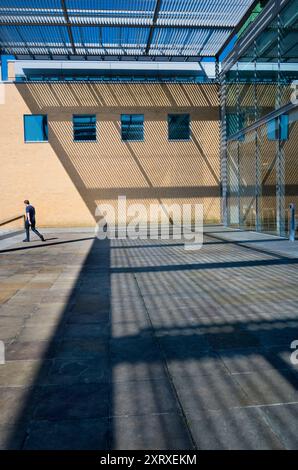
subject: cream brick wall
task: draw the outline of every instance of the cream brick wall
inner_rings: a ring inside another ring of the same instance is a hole
[[[2,199],[0,219],[5,219],[23,211],[23,199],[29,198],[37,209],[37,219],[39,226],[93,226],[96,203],[115,203],[119,195],[126,195],[129,202],[141,203],[160,202],[167,203],[200,202],[204,204],[204,217],[206,222],[219,221],[220,213],[219,184],[219,107],[217,86],[212,84],[132,84],[40,83],[30,84],[5,84],[5,103],[0,106],[1,195]],[[24,143],[23,114],[48,114],[49,143]],[[72,114],[93,113],[97,115],[97,143],[73,142]],[[145,121],[145,142],[122,142],[120,132],[120,113],[143,113]],[[167,113],[190,113],[192,136],[190,142],[169,142],[167,138]]]

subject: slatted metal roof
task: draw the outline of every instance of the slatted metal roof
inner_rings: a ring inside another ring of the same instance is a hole
[[[0,53],[12,54],[18,57],[40,58],[45,56],[49,58],[76,58],[80,56],[87,58],[122,58],[171,59],[178,57],[188,60],[196,60],[203,57],[214,57],[248,9],[253,4],[253,0],[0,0]]]

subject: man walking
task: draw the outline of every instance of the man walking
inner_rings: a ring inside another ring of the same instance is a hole
[[[26,231],[26,239],[22,241],[25,242],[29,242],[30,240],[30,233],[29,231],[31,226],[31,230],[44,242],[45,240],[43,236],[38,231],[35,227],[36,225],[35,213],[35,209],[31,204],[30,206],[29,200],[25,200],[24,203],[26,207],[25,229]]]

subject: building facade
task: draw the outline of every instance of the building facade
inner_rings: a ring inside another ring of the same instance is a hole
[[[257,2],[247,1],[248,12],[239,16],[232,29],[221,37],[220,16],[216,12],[213,27],[204,24],[204,39],[200,58],[197,51],[203,12],[198,6],[196,28],[192,31],[193,23],[180,24],[182,45],[171,50],[173,45],[163,26],[159,32],[165,40],[159,43],[157,13],[148,36],[147,47],[135,56],[122,43],[124,36],[100,26],[119,47],[106,45],[118,60],[111,61],[104,50],[83,40],[91,36],[95,42],[93,20],[82,15],[89,24],[86,30],[82,21],[80,37],[65,39],[62,33],[64,15],[58,30],[49,18],[36,13],[35,22],[53,35],[47,46],[39,30],[32,27],[27,16],[22,16],[16,26],[20,33],[32,34],[36,40],[30,47],[16,36],[14,21],[9,12],[3,31],[2,46],[7,53],[17,54],[18,60],[9,62],[8,79],[1,85],[3,92],[0,107],[1,184],[3,200],[1,220],[21,213],[23,199],[31,199],[38,209],[38,221],[41,226],[91,226],[97,220],[96,207],[108,204],[117,209],[118,197],[125,196],[128,204],[143,204],[148,211],[151,204],[167,205],[203,204],[205,223],[221,222],[229,226],[287,236],[289,224],[289,205],[294,204],[298,210],[297,122],[298,118],[298,0],[261,0]],[[131,26],[131,40],[135,41],[135,28]],[[155,47],[160,51],[158,57],[152,55]],[[210,66],[215,71],[210,77]]]
[[[110,80],[103,82],[96,80],[78,81],[64,77],[41,79],[15,77],[16,63],[10,62],[8,81],[3,85],[5,89],[5,100],[0,106],[1,188],[3,201],[1,218],[8,218],[23,211],[23,199],[32,200],[38,211],[38,222],[40,226],[77,227],[94,225],[96,206],[109,203],[117,208],[118,196],[126,196],[127,204],[140,203],[149,208],[150,203],[167,205],[189,203],[203,203],[205,222],[220,222],[219,87],[215,82],[191,83],[185,79],[151,83],[136,81],[132,83],[122,80],[116,83]]]

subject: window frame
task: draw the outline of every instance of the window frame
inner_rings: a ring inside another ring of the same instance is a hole
[[[32,144],[47,143],[49,142],[49,137],[48,118],[48,114],[23,114],[23,131],[24,143],[27,144],[27,143],[29,144],[34,143]],[[33,116],[39,116],[46,117],[47,125],[47,139],[45,140],[27,140],[26,137],[26,127],[25,125],[26,117],[31,117]]]
[[[72,117],[72,126],[73,142],[76,143],[94,143],[98,142],[97,131],[97,115],[93,113],[94,114],[89,114],[83,113],[85,114],[73,114]],[[80,117],[83,116],[95,117],[95,139],[93,139],[79,140],[75,139],[75,130],[74,121],[75,117]]]
[[[191,141],[191,114],[189,113],[168,113],[167,117],[168,131],[168,142],[187,142]],[[188,124],[189,133],[189,137],[184,139],[185,138],[178,138],[180,139],[174,138],[170,138],[170,121],[169,123],[170,116],[188,116],[189,119]]]
[[[120,118],[121,136],[121,141],[124,142],[144,142],[145,140],[145,117],[144,113],[121,113]],[[123,135],[122,120],[122,116],[143,116],[143,135],[142,139],[123,139]]]
[[[290,140],[289,139],[289,115],[287,114],[283,114],[275,118],[269,120],[266,124],[267,128],[267,133],[266,131],[268,141],[278,141],[282,142]]]

